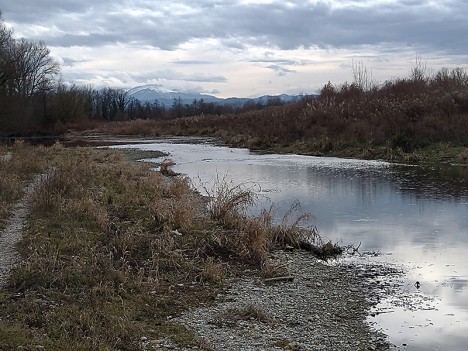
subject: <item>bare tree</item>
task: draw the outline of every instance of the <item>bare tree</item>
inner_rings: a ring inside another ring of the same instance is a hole
[[[0,88],[5,84],[12,72],[11,67],[11,60],[8,54],[8,48],[11,44],[12,40],[12,31],[7,28],[2,18],[0,17]],[[0,15],[1,16],[1,11]]]
[[[427,66],[427,62],[422,60],[422,58],[418,55],[416,55],[415,61],[411,69],[410,77],[413,82],[418,83],[426,84],[428,82],[429,78],[428,70]]]
[[[12,42],[9,49],[9,53],[12,60],[12,77],[8,83],[11,94],[17,94],[25,98],[31,97],[35,94],[49,90],[55,77],[59,72],[59,66],[50,55],[50,51],[43,42],[31,42],[25,39]]]
[[[369,92],[373,87],[374,86],[372,78],[372,71],[368,72],[367,68],[362,61],[358,61],[357,63],[353,61],[353,72],[354,84],[358,87],[364,92]]]

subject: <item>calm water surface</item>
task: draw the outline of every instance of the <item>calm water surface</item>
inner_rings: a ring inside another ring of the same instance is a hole
[[[370,322],[383,330],[398,348],[404,350],[444,350],[465,351],[468,347],[468,169],[460,167],[421,167],[398,165],[377,161],[365,161],[290,155],[258,155],[243,149],[235,149],[203,143],[185,143],[175,139],[156,141],[146,144],[118,146],[168,152],[176,164],[174,170],[188,175],[196,186],[213,181],[217,174],[233,179],[234,183],[254,182],[260,186],[260,191],[286,212],[294,201],[299,201],[304,212],[312,213],[315,218],[313,223],[325,238],[345,244],[361,245],[360,251],[374,251],[383,253],[376,257],[361,259],[383,262],[389,265],[402,266],[406,274],[399,282],[397,298],[384,300],[377,308],[386,312],[370,318]],[[419,290],[415,285],[416,280],[421,283]],[[266,199],[262,205],[269,206]]]

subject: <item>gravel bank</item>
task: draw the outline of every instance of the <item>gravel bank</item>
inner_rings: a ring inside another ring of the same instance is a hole
[[[366,320],[372,306],[390,290],[383,282],[383,276],[398,273],[388,267],[372,265],[356,264],[327,265],[305,252],[276,252],[274,259],[276,263],[285,265],[294,280],[271,283],[267,283],[259,277],[246,277],[233,282],[224,294],[220,295],[215,305],[190,311],[172,321],[182,324],[194,332],[197,337],[204,341],[207,350],[233,350],[244,351],[257,350],[310,350],[331,351],[388,350],[392,347],[388,342],[385,335],[373,329]],[[149,349],[178,349],[168,341],[163,341],[153,345],[147,344]]]

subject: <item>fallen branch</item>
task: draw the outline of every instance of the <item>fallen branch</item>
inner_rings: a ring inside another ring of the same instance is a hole
[[[291,282],[295,279],[294,278],[293,276],[280,276],[282,277],[277,277],[264,279],[264,282],[267,283],[285,282]]]
[[[325,259],[331,257],[335,257],[342,254],[344,250],[340,246],[333,244],[329,242],[321,246],[317,246],[310,243],[309,242],[301,241],[298,245],[300,249],[302,249],[310,252],[316,256],[320,258]]]

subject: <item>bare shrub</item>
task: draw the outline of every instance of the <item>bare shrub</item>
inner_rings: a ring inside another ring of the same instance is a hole
[[[175,164],[175,162],[170,159],[164,159],[160,166],[160,173],[166,176],[173,176],[177,175],[173,170],[172,168]]]
[[[302,212],[300,202],[295,201],[287,212],[283,216],[281,223],[273,228],[273,240],[275,244],[281,247],[287,246],[298,247],[300,243],[305,241],[315,243],[319,238],[319,234],[315,227],[311,227],[309,224],[313,217],[310,213],[306,213]]]

